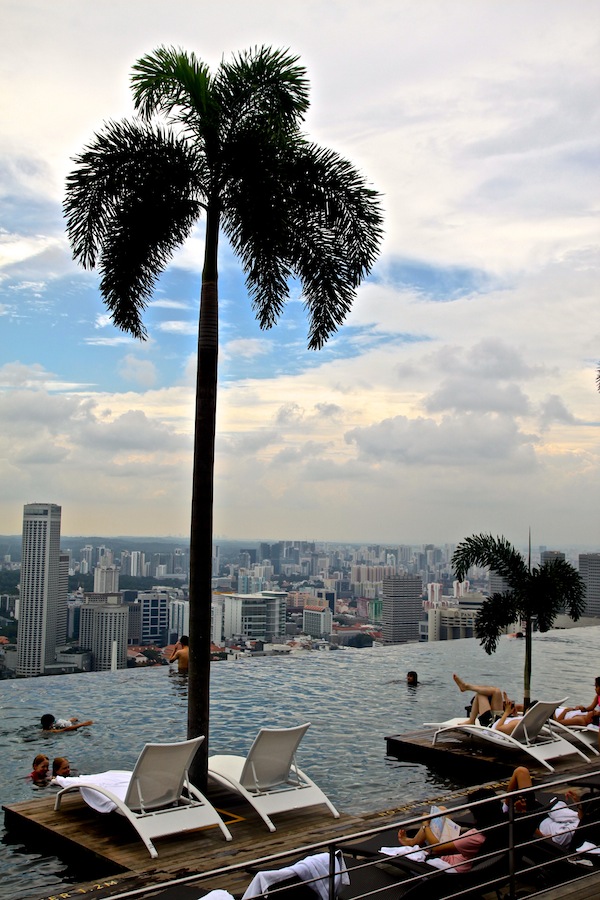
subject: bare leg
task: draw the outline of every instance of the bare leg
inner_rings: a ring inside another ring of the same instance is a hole
[[[500,712],[504,709],[504,698],[501,690],[494,686],[476,685],[463,681],[457,674],[453,674],[454,681],[462,692],[468,691],[476,694],[480,698],[478,715],[490,710]]]
[[[507,786],[507,793],[510,793],[518,789],[522,789],[532,787],[532,782],[530,772],[528,768],[524,766],[518,766],[513,772],[510,780]]]

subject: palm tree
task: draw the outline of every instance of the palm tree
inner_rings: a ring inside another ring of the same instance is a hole
[[[375,262],[382,233],[382,218],[377,195],[348,161],[308,140],[299,128],[309,104],[306,70],[286,51],[263,47],[235,55],[230,63],[223,60],[214,74],[196,56],[174,48],[161,47],[136,62],[131,80],[137,118],[107,124],[75,160],[76,167],[68,178],[64,207],[74,259],[87,268],[99,267],[101,293],[116,326],[143,340],[147,336],[141,317],[158,277],[174,251],[187,237],[200,215],[206,218],[199,321],[190,559],[190,644],[188,736],[206,735],[194,773],[197,783],[205,784],[208,749],[213,489],[218,340],[218,243],[221,229],[228,238],[245,271],[247,288],[261,328],[271,328],[283,311],[291,277],[299,279],[309,320],[308,348],[318,350],[343,321],[351,307],[355,290]]]
[[[464,581],[471,566],[486,566],[503,578],[508,587],[502,593],[495,593],[484,601],[476,619],[476,634],[488,655],[496,651],[501,632],[513,622],[521,621],[525,623],[524,709],[529,707],[531,700],[532,640],[532,620],[537,619],[539,630],[545,632],[551,628],[557,615],[564,608],[572,620],[577,620],[585,609],[585,586],[577,570],[564,560],[556,559],[544,562],[539,568],[531,568],[520,553],[503,537],[481,534],[467,538],[457,546],[451,561],[458,580]]]

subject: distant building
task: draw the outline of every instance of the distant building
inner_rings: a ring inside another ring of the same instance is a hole
[[[255,594],[227,594],[221,595],[223,602],[223,636],[228,639],[238,636],[251,640],[272,641],[275,637],[286,634],[286,615],[287,591],[263,591]]]
[[[180,599],[173,599],[169,606],[169,637],[171,641],[176,641],[183,635],[189,635],[189,624],[190,608],[188,600]]]
[[[329,606],[305,605],[303,612],[303,632],[312,637],[318,638],[330,635],[332,631],[333,616]]]
[[[585,584],[586,596],[586,602],[585,615],[590,616],[600,616],[600,553],[579,554],[579,572]]]
[[[45,667],[54,663],[56,650],[57,622],[59,615],[59,598],[61,594],[60,532],[61,522],[61,507],[51,503],[32,503],[24,506],[22,542],[21,576],[16,673],[18,677],[30,677],[43,674]]]
[[[169,595],[167,590],[138,592],[138,601],[141,606],[142,636],[142,644],[147,645],[153,645],[164,646],[168,641],[169,617]]]
[[[94,570],[94,593],[116,593],[119,589],[119,567],[111,564],[104,564],[97,566]]]
[[[388,643],[397,643],[419,640],[419,623],[423,618],[423,585],[420,577],[407,575],[384,578],[382,594],[382,620],[381,625],[383,642]]]
[[[82,605],[80,613],[80,634],[79,643],[82,649],[92,650],[92,666],[94,671],[107,671],[111,670],[113,656],[113,646],[116,642],[116,662],[117,668],[126,668],[127,656],[128,605],[123,603],[119,595],[108,596],[106,602],[87,602]]]

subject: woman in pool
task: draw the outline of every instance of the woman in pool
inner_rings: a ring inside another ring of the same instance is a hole
[[[47,784],[48,780],[49,766],[49,758],[43,754],[37,754],[33,761],[32,770],[29,776],[33,783],[40,786]]]

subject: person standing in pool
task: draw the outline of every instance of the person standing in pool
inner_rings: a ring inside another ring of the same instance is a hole
[[[183,673],[187,674],[189,665],[189,641],[188,636],[182,635],[171,656],[169,662],[177,661],[179,674]]]

